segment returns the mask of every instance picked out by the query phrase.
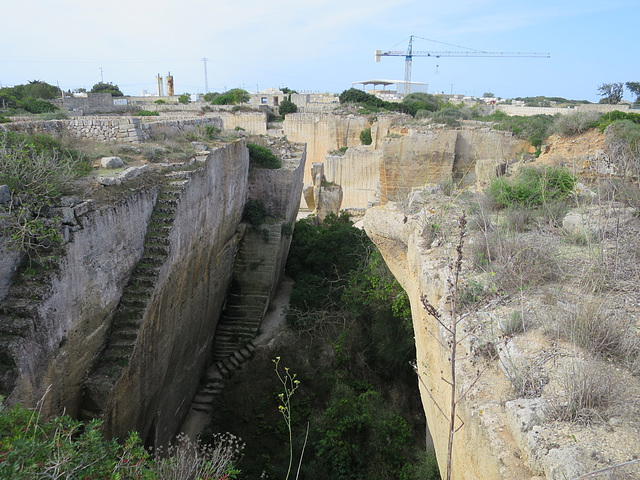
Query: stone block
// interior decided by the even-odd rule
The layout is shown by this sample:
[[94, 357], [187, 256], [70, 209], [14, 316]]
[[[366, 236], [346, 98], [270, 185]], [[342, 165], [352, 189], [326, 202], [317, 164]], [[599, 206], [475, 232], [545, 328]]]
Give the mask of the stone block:
[[58, 208], [53, 208], [51, 212], [52, 216], [56, 217], [60, 217], [62, 224], [67, 225], [76, 225], [77, 223], [74, 213], [73, 209], [70, 207], [56, 207]]
[[86, 214], [91, 211], [95, 210], [95, 202], [92, 200], [88, 200], [79, 204], [74, 207], [75, 216], [80, 217]]
[[115, 185], [119, 185], [123, 182], [120, 178], [114, 177], [98, 177], [98, 183], [105, 186]]
[[116, 156], [112, 156], [110, 157], [102, 157], [101, 162], [102, 167], [106, 169], [111, 169], [123, 167], [124, 163], [120, 157]]

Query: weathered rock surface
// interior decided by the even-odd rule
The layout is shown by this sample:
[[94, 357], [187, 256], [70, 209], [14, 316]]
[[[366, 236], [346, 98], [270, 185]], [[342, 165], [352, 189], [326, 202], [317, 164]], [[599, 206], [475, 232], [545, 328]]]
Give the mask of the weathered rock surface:
[[116, 156], [111, 156], [109, 157], [102, 157], [101, 162], [101, 164], [102, 168], [109, 169], [113, 169], [123, 167], [124, 163], [120, 157]]
[[313, 183], [309, 185], [305, 185], [303, 189], [303, 195], [308, 207], [316, 216], [321, 223], [329, 213], [337, 214], [340, 210], [343, 198], [343, 191], [341, 185], [331, 184], [328, 183], [324, 174], [324, 165], [321, 163], [314, 163], [311, 168]]

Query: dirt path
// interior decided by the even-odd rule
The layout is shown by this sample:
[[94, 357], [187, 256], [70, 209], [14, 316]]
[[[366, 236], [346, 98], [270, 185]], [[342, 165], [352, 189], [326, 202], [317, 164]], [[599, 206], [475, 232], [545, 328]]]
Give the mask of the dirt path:
[[273, 342], [285, 329], [285, 321], [286, 311], [288, 307], [292, 288], [294, 282], [291, 278], [284, 276], [269, 310], [264, 318], [257, 337], [253, 341], [256, 346], [267, 346]]

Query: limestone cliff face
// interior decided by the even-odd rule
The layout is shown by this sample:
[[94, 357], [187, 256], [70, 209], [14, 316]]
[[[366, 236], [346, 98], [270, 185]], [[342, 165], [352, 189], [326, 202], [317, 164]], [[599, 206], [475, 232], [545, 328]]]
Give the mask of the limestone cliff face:
[[169, 236], [171, 251], [160, 271], [150, 301], [145, 309], [137, 340], [127, 367], [110, 392], [103, 407], [106, 431], [118, 437], [135, 428], [151, 445], [165, 444], [175, 433], [187, 413], [199, 382], [199, 376], [208, 361], [216, 325], [231, 278], [233, 263], [240, 237], [236, 230], [242, 216], [248, 188], [248, 153], [242, 140], [213, 151], [207, 158], [203, 168], [189, 176], [178, 204], [172, 229]]
[[[412, 188], [430, 184], [453, 182], [465, 186], [476, 184], [483, 188], [495, 174], [496, 165], [514, 160], [518, 154], [527, 148], [527, 142], [514, 138], [511, 134], [486, 128], [468, 127], [464, 129], [447, 129], [416, 125], [411, 127], [400, 125], [406, 118], [401, 115], [379, 116], [372, 125], [366, 117], [307, 113], [286, 115], [284, 130], [289, 140], [306, 142], [308, 146], [307, 167], [305, 171], [305, 184], [312, 184], [311, 167], [312, 163], [324, 163], [327, 180], [342, 186], [344, 191], [342, 208], [364, 208], [373, 203], [391, 201], [407, 194]], [[360, 132], [371, 126], [372, 144], [368, 146], [361, 145]], [[343, 147], [349, 147], [342, 156], [331, 152]]]
[[[407, 292], [411, 302], [416, 348], [419, 385], [427, 421], [441, 469], [446, 463], [448, 432], [448, 421], [443, 412], [449, 412], [450, 387], [442, 378], [449, 378], [450, 367], [446, 350], [439, 343], [447, 338], [433, 318], [427, 315], [421, 303], [421, 296], [425, 295], [433, 305], [438, 305], [446, 310], [447, 280], [449, 274], [448, 259], [452, 252], [447, 252], [446, 248], [432, 249], [421, 236], [422, 225], [413, 218], [409, 218], [389, 204], [368, 210], [364, 220], [365, 230], [378, 247], [391, 271]], [[521, 459], [526, 457], [518, 447], [507, 426], [503, 403], [505, 394], [510, 388], [507, 379], [493, 371], [485, 371], [479, 381], [473, 384], [477, 368], [469, 363], [461, 362], [458, 374], [459, 395], [470, 388], [470, 394], [458, 405], [459, 425], [464, 424], [454, 437], [452, 477], [458, 480], [531, 479], [533, 474]], [[471, 353], [465, 350], [460, 356]]]
[[[236, 234], [248, 192], [248, 153], [243, 139], [212, 151], [197, 168], [168, 177], [165, 182], [180, 184], [181, 193], [172, 215], [172, 225], [159, 227], [168, 231], [165, 245], [149, 245], [149, 224], [153, 211], [159, 221], [169, 216], [160, 207], [159, 193], [163, 187], [157, 186], [134, 194], [115, 205], [96, 208], [90, 201], [75, 208], [81, 228], [72, 235], [46, 297], [30, 313], [30, 327], [11, 347], [11, 355], [16, 364], [17, 376], [10, 401], [33, 405], [44, 397], [43, 414], [60, 414], [64, 411], [75, 416], [85, 416], [87, 380], [104, 383], [98, 411], [104, 417], [107, 434], [122, 435], [135, 428], [153, 444], [168, 441], [180, 425], [198, 385], [200, 374], [208, 360], [217, 320], [230, 282], [234, 259], [240, 235]], [[115, 361], [113, 370], [96, 371], [96, 366], [109, 352], [103, 353], [106, 343], [115, 344], [123, 338], [112, 338], [114, 312], [122, 299], [126, 284], [131, 302], [145, 302], [139, 327], [130, 343], [130, 352]], [[129, 285], [134, 267], [139, 270], [142, 254], [160, 247], [169, 252], [150, 285]]]
[[343, 147], [351, 147], [361, 145], [360, 133], [371, 125], [366, 117], [352, 115], [348, 116], [341, 116], [330, 114], [296, 113], [287, 115], [283, 125], [284, 131], [289, 141], [307, 143], [307, 166], [305, 170], [304, 183], [312, 183], [310, 168], [312, 163], [322, 163], [329, 152]]
[[506, 133], [487, 129], [456, 130], [442, 129], [391, 129], [391, 136], [382, 142], [382, 163], [380, 169], [380, 198], [382, 202], [395, 200], [406, 195], [412, 188], [430, 184], [453, 182], [462, 186], [476, 184], [483, 188], [495, 175], [495, 166], [513, 159], [525, 148], [525, 142], [517, 139]]
[[[25, 287], [9, 288], [5, 300], [0, 300], [0, 360], [2, 368], [0, 386], [11, 394], [9, 400], [33, 406], [42, 398], [44, 415], [58, 415], [64, 412], [83, 419], [102, 417], [106, 435], [121, 437], [136, 429], [148, 445], [164, 445], [176, 434], [188, 412], [205, 369], [215, 355], [217, 327], [234, 276], [240, 271], [247, 272], [246, 292], [253, 288], [256, 297], [264, 298], [258, 310], [264, 314], [283, 271], [301, 193], [305, 157], [303, 149], [284, 159], [281, 170], [249, 170], [249, 157], [244, 138], [195, 158], [189, 165], [157, 173], [152, 187], [136, 192], [114, 205], [97, 207], [93, 201], [83, 202], [70, 209], [77, 223], [61, 256], [59, 268], [39, 301], [17, 296]], [[261, 230], [250, 229], [241, 223], [247, 197], [262, 200], [273, 220]], [[12, 256], [0, 272], [2, 278], [9, 278], [20, 256]], [[241, 246], [253, 245], [259, 256], [237, 255]], [[262, 316], [255, 317], [254, 336]], [[242, 256], [244, 265], [235, 265]]]
[[328, 180], [343, 187], [343, 206], [348, 207], [365, 208], [379, 200], [381, 167], [383, 160], [383, 150], [375, 150], [367, 146], [351, 147], [342, 155], [327, 155], [324, 160], [325, 174]]
[[101, 349], [105, 334], [109, 327], [109, 315], [118, 303], [127, 277], [141, 255], [147, 222], [157, 195], [156, 188], [137, 193], [115, 205], [88, 211], [77, 217], [82, 228], [74, 233], [73, 241], [66, 246], [66, 255], [62, 259], [58, 275], [54, 278], [48, 296], [33, 313], [31, 329], [11, 348], [17, 371], [17, 381], [9, 400], [32, 405], [44, 397], [45, 413], [61, 413], [65, 410], [72, 415], [76, 414], [83, 380], [92, 362]]

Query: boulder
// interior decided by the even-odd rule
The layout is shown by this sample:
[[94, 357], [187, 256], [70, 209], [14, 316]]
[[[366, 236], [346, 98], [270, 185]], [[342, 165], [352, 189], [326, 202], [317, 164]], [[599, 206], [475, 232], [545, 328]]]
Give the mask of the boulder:
[[119, 168], [125, 165], [124, 164], [124, 163], [120, 157], [116, 156], [113, 156], [109, 157], [102, 157], [101, 162], [102, 167], [106, 169], [112, 169]]

